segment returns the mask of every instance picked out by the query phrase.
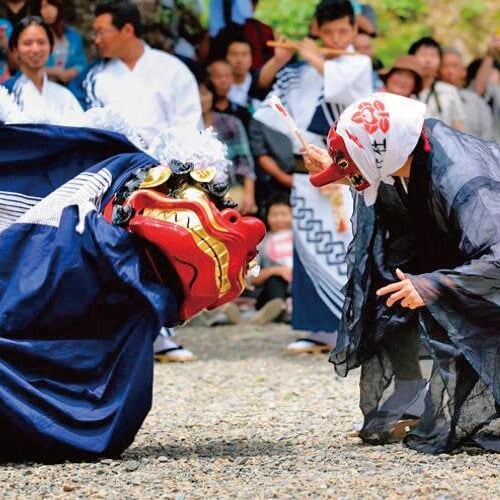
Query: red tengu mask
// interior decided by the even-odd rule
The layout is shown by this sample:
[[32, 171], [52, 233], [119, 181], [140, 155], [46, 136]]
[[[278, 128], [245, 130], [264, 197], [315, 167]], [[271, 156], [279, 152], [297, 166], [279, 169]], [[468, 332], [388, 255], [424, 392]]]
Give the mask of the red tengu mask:
[[329, 132], [327, 140], [328, 152], [332, 160], [332, 164], [327, 168], [317, 174], [311, 175], [310, 180], [313, 185], [317, 187], [334, 182], [342, 178], [347, 178], [352, 187], [358, 191], [362, 191], [371, 186], [354, 162], [348, 152], [343, 139], [332, 126]]

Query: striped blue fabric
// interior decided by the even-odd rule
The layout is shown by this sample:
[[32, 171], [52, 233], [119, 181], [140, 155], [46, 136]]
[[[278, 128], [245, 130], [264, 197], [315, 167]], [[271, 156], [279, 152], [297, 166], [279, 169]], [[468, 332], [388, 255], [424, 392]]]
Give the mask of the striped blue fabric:
[[140, 244], [124, 230], [108, 223], [99, 213], [100, 205], [106, 203], [134, 170], [156, 162], [119, 135], [102, 131], [65, 127], [21, 125], [0, 127], [0, 313], [0, 460], [25, 459], [55, 461], [70, 459], [86, 459], [121, 453], [132, 441], [151, 405], [153, 342], [162, 324], [173, 325], [177, 320], [177, 301], [170, 289], [152, 279], [142, 261]]

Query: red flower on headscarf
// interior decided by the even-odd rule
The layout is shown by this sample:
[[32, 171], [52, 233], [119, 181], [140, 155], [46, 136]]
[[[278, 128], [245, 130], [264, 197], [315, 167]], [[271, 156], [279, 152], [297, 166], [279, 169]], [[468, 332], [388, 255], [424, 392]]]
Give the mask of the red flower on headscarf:
[[358, 111], [356, 111], [352, 117], [352, 122], [362, 124], [369, 135], [375, 132], [380, 128], [381, 131], [385, 133], [389, 130], [390, 126], [389, 117], [389, 113], [385, 109], [385, 105], [380, 101], [376, 100], [372, 102], [374, 103], [366, 102], [361, 103], [358, 107]]

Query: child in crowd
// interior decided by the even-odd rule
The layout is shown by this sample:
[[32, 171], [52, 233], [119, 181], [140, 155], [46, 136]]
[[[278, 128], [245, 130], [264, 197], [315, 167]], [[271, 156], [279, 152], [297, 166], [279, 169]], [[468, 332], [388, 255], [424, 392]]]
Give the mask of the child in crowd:
[[233, 71], [231, 66], [226, 60], [216, 60], [209, 65], [207, 69], [209, 76], [211, 85], [213, 89], [213, 110], [217, 112], [232, 115], [241, 120], [246, 130], [248, 128], [251, 115], [247, 108], [232, 101], [229, 97], [229, 93], [233, 84], [235, 83]]
[[265, 84], [273, 82], [260, 82], [260, 74], [258, 70], [251, 70], [252, 64], [252, 48], [250, 44], [244, 37], [231, 40], [227, 48], [226, 60], [230, 65], [232, 69], [234, 78], [234, 82], [231, 86], [228, 96], [229, 100], [248, 109], [252, 113], [266, 96], [271, 86]]
[[[300, 152], [300, 144], [271, 107], [262, 106], [254, 113], [253, 118], [286, 135], [292, 140], [295, 165], [292, 190], [294, 230], [294, 306], [292, 325], [295, 330], [310, 332], [306, 338], [299, 338], [287, 347], [287, 352], [296, 353], [329, 351], [335, 344], [335, 335], [343, 305], [342, 287], [345, 283], [346, 269], [345, 254], [351, 238], [350, 226], [339, 221], [350, 217], [350, 205], [352, 198], [347, 187], [341, 187], [340, 192], [327, 196], [318, 193], [304, 174], [304, 166]], [[372, 94], [372, 61], [367, 55], [346, 55], [327, 59], [313, 40], [306, 38], [295, 43], [302, 61], [285, 66], [277, 75], [272, 92], [280, 98], [307, 142], [320, 146], [324, 144], [330, 127], [353, 101]], [[357, 32], [356, 16], [349, 0], [321, 0], [314, 11], [320, 41], [325, 48], [349, 52], [354, 52], [353, 42]], [[290, 60], [295, 50], [290, 48], [288, 56]], [[340, 216], [332, 219], [332, 210]]]
[[250, 149], [248, 138], [242, 122], [235, 116], [213, 110], [213, 85], [208, 81], [204, 81], [199, 84], [200, 99], [202, 110], [202, 117], [204, 128], [213, 127], [219, 139], [227, 145], [229, 159], [232, 163], [232, 167], [229, 172], [229, 177], [231, 185], [231, 195], [238, 204], [239, 210], [243, 215], [256, 212], [254, 187], [255, 183], [255, 174], [254, 161]]
[[293, 256], [292, 211], [288, 197], [285, 193], [279, 192], [269, 198], [266, 205], [265, 218], [268, 231], [260, 247], [258, 257], [261, 268], [260, 274], [252, 279], [252, 285], [257, 286], [257, 299], [256, 306], [257, 312], [249, 322], [262, 325], [281, 317], [287, 308], [287, 300], [290, 296], [290, 288], [292, 277]]

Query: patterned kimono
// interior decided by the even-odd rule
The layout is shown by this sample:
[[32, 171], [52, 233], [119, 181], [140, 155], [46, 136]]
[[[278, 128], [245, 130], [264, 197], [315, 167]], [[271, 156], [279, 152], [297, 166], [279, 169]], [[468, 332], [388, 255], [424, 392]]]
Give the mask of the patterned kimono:
[[[347, 272], [345, 257], [348, 245], [352, 237], [349, 221], [352, 210], [352, 198], [347, 186], [338, 186], [323, 194], [311, 185], [306, 174], [297, 172], [294, 176], [294, 183], [291, 198], [293, 210], [294, 250], [294, 268], [292, 294], [294, 303], [292, 322], [294, 328], [300, 330], [334, 332], [337, 328], [342, 309], [343, 297], [341, 289], [345, 282]], [[306, 63], [301, 62], [287, 66], [281, 71], [271, 92], [280, 98], [308, 142], [323, 147], [330, 127], [339, 117], [343, 110], [356, 99], [369, 95], [372, 91], [371, 68], [370, 58], [363, 56], [342, 56], [325, 62], [324, 75]], [[300, 144], [269, 107], [262, 107], [255, 112], [254, 118], [288, 136], [293, 141], [293, 153], [299, 156]]]

